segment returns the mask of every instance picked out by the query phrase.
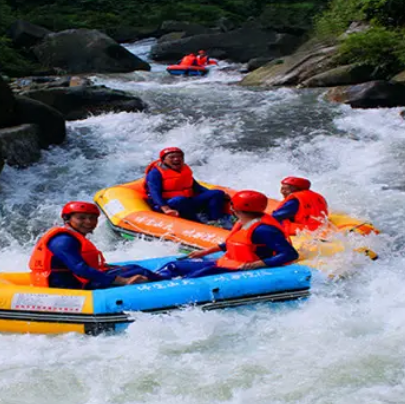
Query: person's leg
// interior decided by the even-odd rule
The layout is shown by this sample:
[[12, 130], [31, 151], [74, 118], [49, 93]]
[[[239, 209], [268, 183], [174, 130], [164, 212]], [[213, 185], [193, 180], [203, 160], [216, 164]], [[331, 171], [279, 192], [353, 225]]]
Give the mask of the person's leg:
[[187, 276], [189, 273], [193, 273], [202, 269], [203, 268], [215, 266], [215, 261], [211, 262], [203, 261], [198, 261], [190, 259], [186, 259], [188, 260], [175, 261], [168, 263], [157, 271], [156, 272], [158, 275], [166, 279], [171, 279], [177, 277], [189, 277]]
[[202, 210], [206, 212], [209, 220], [217, 220], [224, 215], [225, 193], [221, 190], [209, 190], [198, 195], [192, 198], [193, 201], [197, 210]]
[[214, 265], [209, 266], [205, 265], [204, 267], [188, 273], [184, 278], [197, 278], [207, 276], [215, 275], [224, 273], [235, 272], [235, 271], [227, 269], [227, 268], [218, 267]]
[[194, 221], [198, 221], [198, 219], [196, 215], [196, 211], [194, 202], [193, 199], [195, 198], [190, 198], [179, 196], [180, 197], [175, 197], [168, 200], [167, 202], [169, 207], [178, 211], [180, 215], [180, 217], [190, 220]]
[[107, 274], [113, 275], [120, 276], [124, 278], [128, 278], [136, 275], [140, 275], [145, 276], [148, 280], [152, 282], [159, 281], [163, 280], [164, 278], [158, 274], [148, 269], [142, 267], [136, 264], [128, 264], [130, 265], [121, 266], [117, 265], [114, 269], [107, 270]]

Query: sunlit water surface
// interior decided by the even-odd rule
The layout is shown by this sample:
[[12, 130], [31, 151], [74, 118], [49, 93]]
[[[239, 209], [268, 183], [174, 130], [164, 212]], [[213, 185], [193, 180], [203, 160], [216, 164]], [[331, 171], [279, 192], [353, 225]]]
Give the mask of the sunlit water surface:
[[[163, 65], [152, 64], [152, 72], [92, 77], [97, 83], [136, 93], [149, 104], [149, 112], [108, 114], [70, 123], [67, 142], [44, 153], [40, 163], [24, 171], [6, 167], [0, 177], [0, 253], [1, 269], [7, 271], [26, 270], [30, 253], [38, 236], [51, 226], [59, 222], [60, 207], [70, 199], [90, 200], [98, 189], [137, 178], [162, 147], [175, 145], [182, 148], [198, 179], [238, 188], [253, 188], [279, 198], [279, 181], [284, 176], [297, 175], [310, 177], [314, 189], [324, 194], [332, 208], [371, 221], [384, 232], [380, 237], [369, 237], [368, 242], [381, 256], [375, 263], [348, 251], [330, 260], [331, 269], [346, 268], [351, 275], [345, 280], [333, 282], [314, 275], [313, 297], [299, 305], [273, 307], [266, 305], [212, 312], [191, 309], [169, 315], [138, 315], [126, 334], [96, 338], [76, 335], [46, 336], [24, 335], [0, 335], [1, 355], [0, 403], [119, 404], [148, 403], [184, 404], [223, 403], [287, 404], [405, 403], [405, 291], [403, 222], [405, 206], [405, 121], [401, 120], [398, 109], [356, 110], [324, 102], [321, 91], [282, 89], [268, 91], [238, 87], [235, 83], [241, 78], [236, 65], [222, 65], [205, 78], [169, 77]], [[92, 238], [110, 261], [159, 256], [175, 253], [177, 247], [168, 243], [139, 241], [123, 242], [113, 235], [103, 219]], [[127, 46], [133, 52], [146, 57], [152, 41]]]

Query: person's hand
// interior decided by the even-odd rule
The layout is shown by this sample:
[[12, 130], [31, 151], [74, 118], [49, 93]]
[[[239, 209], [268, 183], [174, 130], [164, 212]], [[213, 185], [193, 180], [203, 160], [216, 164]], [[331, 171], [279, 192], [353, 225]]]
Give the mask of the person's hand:
[[171, 208], [167, 206], [164, 206], [161, 208], [164, 214], [175, 217], [179, 217], [179, 212], [177, 210], [171, 209]]
[[122, 276], [117, 276], [115, 279], [114, 284], [119, 285], [127, 285], [143, 283], [148, 282], [148, 278], [142, 275], [135, 275], [133, 276], [128, 278], [120, 277]]
[[238, 269], [241, 270], [251, 270], [265, 267], [266, 265], [263, 261], [259, 260], [254, 262], [249, 263], [245, 263], [241, 265]]
[[187, 257], [190, 258], [194, 259], [195, 258], [201, 258], [205, 256], [206, 254], [207, 253], [203, 250], [201, 251], [195, 250], [197, 251], [191, 251], [193, 252], [189, 253]]

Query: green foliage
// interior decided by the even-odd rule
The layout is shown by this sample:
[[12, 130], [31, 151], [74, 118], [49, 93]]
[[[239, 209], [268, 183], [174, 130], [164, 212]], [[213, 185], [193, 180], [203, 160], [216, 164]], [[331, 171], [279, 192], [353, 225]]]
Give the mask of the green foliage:
[[16, 50], [12, 48], [10, 40], [4, 36], [0, 36], [0, 72], [10, 76], [20, 76], [33, 74], [33, 72], [37, 70], [39, 66], [30, 61], [26, 58], [20, 53]]
[[362, 9], [368, 21], [369, 20], [385, 26], [398, 27], [405, 25], [405, 4], [404, 0], [362, 0]]
[[358, 21], [363, 20], [365, 16], [362, 7], [363, 0], [332, 0], [329, 5], [326, 11], [321, 14], [316, 20], [315, 25], [315, 33], [320, 38], [331, 38], [336, 37], [343, 33], [348, 27], [352, 21]]
[[398, 31], [392, 30], [382, 27], [374, 27], [364, 32], [351, 34], [341, 45], [339, 53], [339, 59], [340, 63], [355, 63], [368, 65], [379, 69], [389, 76], [390, 74], [394, 74], [405, 67], [405, 31]]
[[11, 24], [13, 22], [14, 18], [11, 8], [7, 3], [5, 0], [0, 0], [0, 35], [4, 34], [6, 30]]

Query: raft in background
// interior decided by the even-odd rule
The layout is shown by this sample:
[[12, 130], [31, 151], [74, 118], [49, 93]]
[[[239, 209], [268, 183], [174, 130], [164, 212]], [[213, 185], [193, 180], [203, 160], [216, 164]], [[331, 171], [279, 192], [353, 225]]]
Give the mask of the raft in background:
[[[200, 306], [204, 310], [209, 310], [243, 305], [261, 302], [285, 302], [309, 297], [311, 269], [303, 265], [293, 264], [287, 266], [247, 271], [241, 271], [193, 279], [181, 279], [125, 286], [99, 290], [89, 291], [34, 287], [30, 285], [30, 276], [29, 272], [19, 273], [0, 273], [0, 332], [36, 333], [53, 334], [72, 332], [95, 335], [105, 332], [115, 332], [125, 330], [133, 320], [126, 311], [157, 312], [164, 312], [190, 305]], [[176, 259], [176, 257], [164, 257], [118, 263], [113, 264], [129, 265], [135, 263], [151, 270], [157, 270], [167, 263]]]
[[172, 75], [181, 76], [179, 75], [186, 76], [204, 76], [208, 74], [209, 73], [209, 69], [205, 67], [201, 66], [189, 66], [175, 65], [171, 65], [166, 68], [167, 72], [171, 74]]
[[[147, 202], [142, 178], [131, 182], [114, 186], [98, 191], [93, 199], [107, 218], [112, 229], [125, 238], [144, 237], [151, 239], [162, 239], [179, 243], [187, 249], [202, 249], [209, 248], [224, 242], [229, 232], [224, 229], [180, 218], [176, 218], [152, 210]], [[347, 215], [333, 212], [328, 217], [327, 228], [318, 230], [314, 232], [305, 232], [292, 237], [293, 245], [299, 251], [301, 263], [329, 273], [327, 262], [318, 258], [329, 257], [345, 250], [345, 245], [336, 235], [355, 233], [366, 235], [378, 231], [373, 225]], [[205, 186], [210, 189], [221, 189], [232, 197], [237, 191], [233, 189], [201, 182]], [[374, 259], [378, 256], [366, 246], [362, 246], [356, 250]], [[280, 202], [269, 198], [266, 213], [271, 213]]]

